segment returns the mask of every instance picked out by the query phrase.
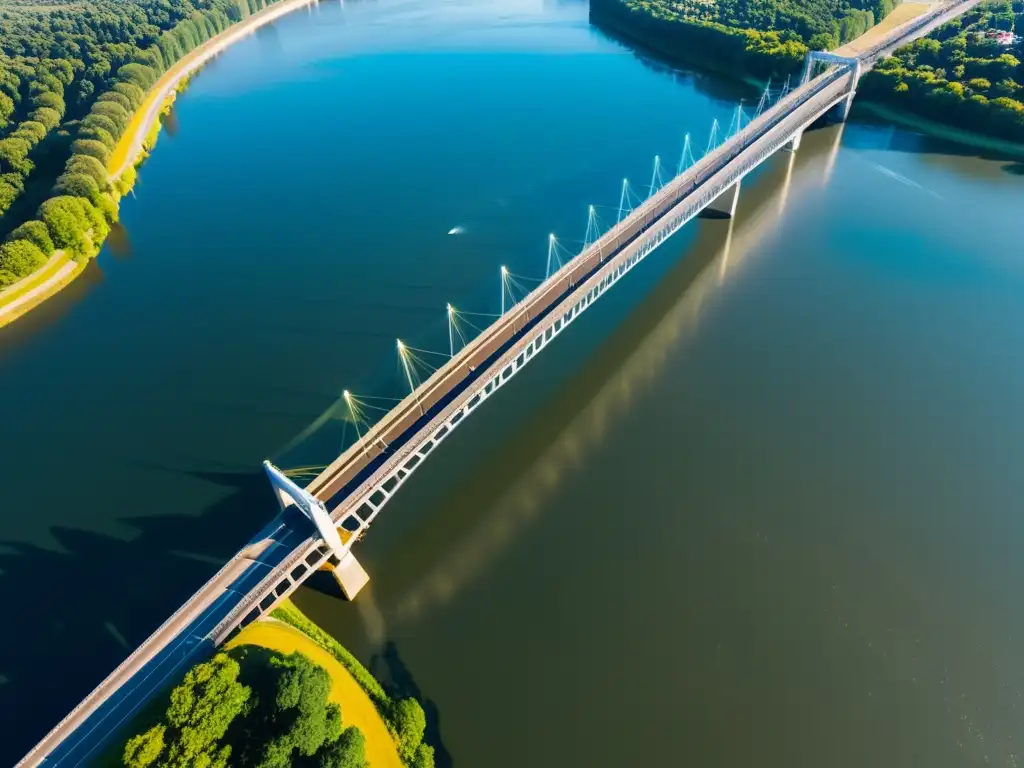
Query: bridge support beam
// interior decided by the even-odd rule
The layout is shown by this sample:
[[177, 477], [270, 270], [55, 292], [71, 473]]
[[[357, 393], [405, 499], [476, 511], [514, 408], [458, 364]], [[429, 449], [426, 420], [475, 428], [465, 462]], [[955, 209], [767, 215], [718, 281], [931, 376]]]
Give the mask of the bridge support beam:
[[294, 505], [313, 523], [317, 531], [331, 552], [329, 568], [348, 599], [352, 600], [369, 580], [369, 576], [355, 558], [350, 549], [345, 547], [337, 528], [331, 519], [323, 502], [299, 486], [276, 467], [268, 461], [264, 461], [264, 468], [282, 510]]
[[801, 129], [794, 134], [786, 144], [784, 148], [793, 153], [799, 149], [802, 139], [803, 129]]
[[741, 184], [742, 180], [738, 180], [724, 191], [713, 201], [707, 206], [707, 209], [713, 211], [723, 214], [730, 218], [735, 217], [738, 205]]

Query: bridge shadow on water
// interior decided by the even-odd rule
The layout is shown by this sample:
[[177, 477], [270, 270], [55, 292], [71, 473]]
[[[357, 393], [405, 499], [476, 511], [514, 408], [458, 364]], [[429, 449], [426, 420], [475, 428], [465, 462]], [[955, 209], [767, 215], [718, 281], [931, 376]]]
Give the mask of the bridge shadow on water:
[[[140, 532], [130, 541], [85, 530], [57, 527], [51, 531], [65, 551], [60, 552], [20, 542], [0, 542], [0, 599], [4, 606], [7, 631], [0, 635], [0, 719], [5, 737], [0, 743], [0, 765], [12, 765], [228, 559], [276, 512], [277, 505], [262, 472], [204, 472], [167, 468], [229, 488], [229, 494], [196, 516], [120, 517], [120, 521]], [[30, 514], [25, 508], [10, 513]]]

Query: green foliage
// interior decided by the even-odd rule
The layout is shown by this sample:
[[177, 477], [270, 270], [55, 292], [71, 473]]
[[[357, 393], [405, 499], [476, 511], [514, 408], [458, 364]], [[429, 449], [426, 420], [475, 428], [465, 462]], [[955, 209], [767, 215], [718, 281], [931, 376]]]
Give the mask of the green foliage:
[[166, 726], [159, 724], [142, 733], [130, 738], [125, 747], [122, 761], [125, 768], [147, 768], [153, 765], [164, 749]]
[[366, 768], [367, 764], [365, 753], [365, 740], [363, 734], [356, 727], [350, 727], [342, 731], [339, 738], [323, 747], [316, 755], [316, 768]]
[[[101, 192], [101, 199], [95, 199], [88, 181], [57, 182], [72, 153], [92, 156], [105, 167], [110, 152], [161, 73], [180, 59], [183, 54], [242, 17], [241, 6], [248, 8], [248, 0], [0, 0], [0, 177], [1, 212], [10, 210], [20, 216], [32, 209], [28, 206], [12, 207], [12, 190], [20, 197], [27, 188], [87, 192], [94, 203], [89, 209], [102, 221], [116, 219], [116, 204], [103, 196], [111, 186], [91, 173]], [[0, 218], [0, 237], [20, 224], [9, 214]]]
[[111, 92], [122, 94], [129, 100], [132, 110], [138, 109], [141, 105], [144, 99], [145, 92], [138, 86], [128, 82], [117, 82], [112, 87]]
[[23, 138], [30, 142], [33, 146], [41, 141], [47, 134], [47, 128], [41, 123], [29, 120], [20, 123], [17, 129], [12, 135], [13, 138]]
[[943, 25], [929, 38], [923, 38], [896, 51], [893, 56], [881, 62], [861, 81], [860, 92], [877, 101], [894, 105], [937, 121], [1006, 140], [1024, 142], [1024, 94], [1015, 76], [1022, 70], [1020, 60], [984, 35], [991, 30], [1004, 29], [1008, 4], [996, 2], [983, 5], [963, 15], [957, 25]]
[[84, 254], [88, 241], [88, 233], [94, 222], [85, 207], [92, 207], [88, 200], [71, 196], [55, 196], [45, 201], [40, 207], [40, 218], [46, 225], [53, 242], [57, 247], [65, 249], [76, 255]]
[[0, 181], [0, 216], [4, 215], [21, 193], [18, 188], [5, 181]]
[[12, 231], [8, 238], [10, 240], [25, 240], [33, 243], [45, 254], [52, 254], [55, 248], [47, 227], [42, 221], [34, 220], [30, 220], [25, 222]]
[[48, 257], [32, 242], [28, 240], [10, 240], [0, 245], [0, 270], [5, 270], [19, 277], [28, 275], [43, 265]]
[[160, 764], [168, 768], [197, 768], [225, 764], [231, 753], [231, 746], [219, 744], [232, 722], [244, 711], [252, 691], [238, 681], [240, 668], [237, 661], [222, 652], [208, 662], [198, 664], [187, 673], [183, 682], [172, 690], [165, 719], [167, 724], [166, 755]]
[[54, 192], [59, 195], [66, 195], [85, 198], [95, 205], [99, 204], [101, 194], [99, 186], [94, 178], [87, 174], [75, 173], [64, 173], [57, 181], [54, 187]]
[[66, 173], [83, 173], [91, 176], [101, 189], [105, 189], [108, 182], [108, 178], [106, 170], [102, 163], [94, 157], [87, 155], [72, 155], [66, 166]]
[[128, 112], [119, 104], [112, 102], [96, 102], [93, 107], [90, 114], [95, 115], [100, 115], [106, 117], [113, 122], [117, 130], [117, 135], [120, 136], [128, 126], [131, 118]]
[[299, 653], [285, 655], [254, 646], [241, 646], [228, 654], [219, 653], [210, 661], [195, 666], [171, 693], [167, 711], [159, 723], [126, 741], [121, 763], [128, 768], [219, 768], [227, 765], [259, 768], [366, 768], [364, 737], [355, 727], [343, 728], [341, 708], [329, 702], [330, 680], [326, 671]]
[[0, 140], [0, 172], [12, 171], [26, 176], [34, 168], [33, 164], [28, 158], [28, 154], [32, 146], [30, 142], [23, 138], [10, 137]]
[[29, 118], [40, 123], [46, 128], [47, 132], [54, 129], [60, 124], [61, 118], [61, 114], [55, 109], [48, 107], [40, 107], [30, 113]]
[[419, 702], [412, 698], [405, 698], [396, 703], [392, 720], [398, 737], [398, 749], [400, 757], [407, 763], [412, 763], [422, 742], [426, 726], [425, 714]]
[[124, 95], [115, 91], [109, 91], [97, 97], [96, 104], [107, 102], [112, 102], [118, 104], [123, 110], [125, 114], [130, 116], [134, 109], [130, 99]]
[[393, 702], [380, 683], [358, 660], [333, 637], [309, 619], [290, 602], [286, 601], [271, 613], [274, 618], [298, 629], [329, 653], [350, 673], [372, 700], [378, 711], [386, 721], [390, 721], [393, 707]]
[[13, 99], [6, 93], [0, 91], [0, 128], [8, 124], [10, 117], [14, 114], [15, 105]]
[[883, 18], [896, 6], [896, 0], [714, 0], [610, 0], [623, 3], [630, 8], [657, 18], [697, 25], [718, 25], [732, 29], [788, 34], [815, 50], [830, 49], [858, 37]]
[[94, 139], [77, 139], [72, 143], [71, 148], [72, 153], [78, 155], [87, 155], [93, 157], [106, 166], [109, 159], [109, 150], [107, 146], [101, 142]]
[[420, 744], [411, 763], [411, 768], [434, 768], [435, 763], [434, 758], [434, 748], [426, 744]]
[[[240, 764], [271, 768], [290, 765], [297, 756], [311, 757], [326, 744], [336, 741], [342, 732], [340, 707], [328, 701], [330, 679], [327, 672], [298, 652], [289, 655], [273, 654], [247, 679], [258, 695], [258, 703], [243, 725], [236, 729], [234, 742], [238, 744], [238, 759]], [[262, 658], [265, 652], [258, 648], [241, 647], [242, 658]]]
[[51, 91], [45, 91], [37, 94], [31, 101], [32, 105], [37, 108], [44, 107], [50, 108], [62, 115], [65, 110], [65, 103], [62, 97], [55, 92]]

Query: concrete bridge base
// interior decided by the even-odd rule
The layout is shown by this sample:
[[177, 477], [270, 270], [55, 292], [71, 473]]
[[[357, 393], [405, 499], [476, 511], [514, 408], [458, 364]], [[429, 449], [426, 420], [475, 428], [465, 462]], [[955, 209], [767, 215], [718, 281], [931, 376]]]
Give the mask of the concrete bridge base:
[[370, 578], [368, 574], [350, 551], [340, 562], [332, 567], [332, 574], [338, 583], [347, 599], [352, 601], [365, 585], [369, 582]]

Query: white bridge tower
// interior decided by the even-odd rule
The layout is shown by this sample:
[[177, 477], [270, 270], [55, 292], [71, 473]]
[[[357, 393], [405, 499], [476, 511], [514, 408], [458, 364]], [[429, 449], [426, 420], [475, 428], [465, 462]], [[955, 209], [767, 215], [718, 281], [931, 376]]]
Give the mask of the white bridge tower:
[[323, 502], [299, 486], [269, 461], [264, 461], [263, 465], [282, 510], [294, 505], [313, 523], [318, 533], [331, 551], [330, 569], [348, 599], [352, 600], [369, 580], [369, 576], [352, 554], [350, 545], [344, 543]]

